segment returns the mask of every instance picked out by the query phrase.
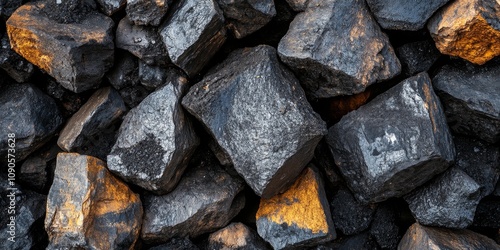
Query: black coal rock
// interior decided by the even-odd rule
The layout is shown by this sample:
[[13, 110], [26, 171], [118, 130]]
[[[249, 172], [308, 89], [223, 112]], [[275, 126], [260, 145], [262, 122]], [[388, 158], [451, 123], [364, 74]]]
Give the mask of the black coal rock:
[[4, 34], [0, 42], [0, 66], [11, 78], [20, 83], [28, 81], [34, 72], [34, 67], [33, 65], [11, 49], [10, 43], [7, 34]]
[[194, 243], [190, 241], [188, 237], [183, 237], [185, 238], [174, 238], [167, 243], [163, 244], [153, 247], [149, 248], [149, 250], [199, 250], [199, 249]]
[[372, 223], [370, 229], [369, 233], [375, 240], [381, 248], [386, 249], [396, 249], [401, 238], [400, 232], [399, 228], [397, 224], [397, 218], [396, 209], [387, 203], [383, 203], [378, 206]]
[[492, 228], [496, 229], [500, 228], [500, 197], [490, 197], [483, 198], [478, 205], [475, 213], [474, 220], [472, 225], [477, 227], [481, 227]]
[[171, 70], [172, 71], [176, 70], [172, 68], [166, 68], [159, 66], [152, 66], [145, 63], [139, 60], [139, 75], [140, 83], [147, 88], [151, 89], [155, 89], [167, 83], [166, 81], [168, 76], [172, 74]]
[[8, 19], [16, 9], [20, 7], [23, 3], [23, 0], [0, 0], [0, 16], [4, 21]]
[[110, 16], [122, 9], [124, 8], [127, 2], [127, 0], [95, 0], [99, 6], [100, 10], [107, 15]]
[[137, 25], [143, 25], [158, 26], [169, 9], [169, 6], [172, 0], [157, 0], [153, 1], [149, 0], [127, 0], [127, 4], [126, 8], [127, 18]]
[[348, 190], [344, 189], [341, 189], [333, 196], [331, 204], [332, 212], [332, 217], [335, 224], [336, 229], [340, 230], [343, 234], [348, 235], [352, 235], [357, 234], [367, 229], [370, 225], [373, 219], [376, 208], [376, 205], [365, 205], [356, 200], [352, 194]]
[[52, 182], [55, 168], [55, 160], [58, 153], [63, 151], [57, 146], [57, 144], [51, 141], [41, 148], [32, 154], [24, 161], [19, 169], [19, 182], [23, 185], [32, 189], [40, 193], [46, 194], [48, 191]]
[[438, 59], [441, 55], [435, 46], [433, 41], [426, 40], [404, 44], [396, 49], [396, 54], [397, 54], [402, 66], [402, 72], [407, 76], [411, 76], [421, 72], [428, 71], [431, 67]]
[[139, 73], [138, 59], [129, 53], [125, 51], [117, 51], [115, 60], [115, 64], [111, 70], [107, 72], [106, 77], [111, 85], [117, 90], [121, 90], [128, 87], [137, 86], [139, 83]]

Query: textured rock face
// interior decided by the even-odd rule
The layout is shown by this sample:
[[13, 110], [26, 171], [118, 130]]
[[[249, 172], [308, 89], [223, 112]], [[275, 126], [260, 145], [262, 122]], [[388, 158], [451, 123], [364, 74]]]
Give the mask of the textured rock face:
[[307, 7], [307, 3], [308, 5], [309, 0], [286, 0], [286, 1], [293, 10], [298, 12], [300, 11], [304, 11]]
[[31, 76], [33, 75], [34, 71], [34, 66], [12, 50], [10, 44], [7, 34], [5, 33], [0, 41], [0, 67], [12, 78], [19, 83], [28, 81]]
[[170, 71], [176, 71], [175, 69], [171, 68], [166, 68], [158, 66], [151, 66], [141, 61], [139, 63], [139, 75], [140, 83], [144, 86], [151, 89], [154, 89], [166, 83], [167, 77], [173, 73]]
[[302, 174], [288, 190], [269, 199], [262, 199], [256, 217], [258, 234], [265, 240], [271, 244], [274, 249], [279, 249], [303, 247], [310, 245], [314, 245], [334, 239], [336, 236], [327, 201], [323, 186], [319, 174], [310, 168], [306, 168]]
[[207, 249], [234, 250], [264, 250], [268, 249], [268, 248], [262, 238], [260, 238], [256, 232], [242, 223], [231, 223], [231, 224], [209, 235], [208, 241], [208, 245]]
[[376, 241], [381, 248], [386, 249], [396, 249], [401, 238], [400, 232], [399, 228], [397, 224], [397, 220], [396, 216], [399, 209], [395, 209], [395, 208], [386, 204], [378, 205], [370, 230], [370, 234]]
[[325, 124], [313, 110], [307, 102], [303, 91], [292, 73], [282, 66], [278, 61], [275, 50], [268, 45], [234, 51], [223, 63], [219, 65], [201, 81], [192, 87], [182, 102], [183, 106], [206, 126], [209, 132], [231, 159], [236, 170], [247, 182], [256, 194], [265, 198], [269, 198], [283, 190], [292, 183], [312, 157], [317, 144], [326, 131]]
[[172, 14], [162, 25], [159, 31], [165, 45], [169, 56], [173, 63], [184, 70], [190, 76], [194, 76], [203, 68], [222, 45], [226, 38], [226, 33], [223, 14], [217, 5], [213, 0], [187, 0], [182, 2]]
[[470, 65], [460, 66], [444, 66], [433, 79], [434, 86], [443, 103], [450, 128], [456, 132], [461, 134], [470, 135], [492, 143], [500, 142], [500, 85], [497, 83], [500, 78], [500, 65], [488, 64], [480, 67]]
[[329, 0], [311, 0], [305, 12], [297, 14], [288, 31], [279, 43], [278, 50], [281, 60], [291, 68], [300, 79], [308, 95], [314, 98], [324, 98], [342, 95], [350, 95], [362, 92], [368, 86], [376, 82], [389, 79], [400, 73], [401, 66], [387, 37], [380, 29], [362, 0], [349, 1]]
[[400, 30], [408, 30], [415, 31], [423, 28], [427, 21], [437, 9], [446, 4], [449, 0], [412, 1], [402, 1], [380, 0], [367, 0], [367, 3], [380, 26], [385, 29]]
[[86, 103], [82, 106], [80, 110], [71, 117], [60, 134], [57, 142], [61, 149], [68, 151], [81, 146], [85, 140], [98, 133], [102, 130], [106, 128], [126, 112], [126, 107], [121, 97], [118, 92], [110, 87], [106, 87], [95, 92]]
[[422, 73], [407, 79], [377, 97], [367, 104], [343, 117], [340, 122], [329, 129], [328, 142], [332, 151], [335, 161], [357, 199], [363, 202], [379, 202], [391, 197], [399, 197], [409, 192], [413, 189], [429, 180], [435, 175], [445, 170], [454, 159], [455, 151], [441, 105], [433, 90], [429, 77], [426, 73]]
[[460, 57], [476, 64], [484, 64], [495, 56], [500, 55], [500, 43], [496, 42], [500, 39], [500, 24], [499, 20], [500, 14], [500, 5], [498, 2], [489, 0], [486, 1], [476, 0], [471, 1], [463, 0], [454, 1], [440, 10], [429, 20], [428, 29], [432, 37], [436, 43], [436, 47], [444, 54]]
[[450, 168], [449, 170], [429, 183], [417, 189], [405, 197], [414, 216], [419, 223], [423, 225], [453, 228], [467, 228], [472, 222], [475, 211], [480, 199], [480, 186], [471, 178], [461, 170], [454, 168]]
[[44, 194], [48, 193], [51, 184], [53, 179], [53, 175], [55, 168], [55, 160], [58, 153], [63, 152], [56, 144], [50, 145], [50, 141], [46, 146], [43, 147], [39, 150], [31, 154], [22, 164], [18, 172], [19, 178], [19, 182], [36, 191]]
[[48, 233], [50, 242], [47, 249], [75, 249], [79, 248], [92, 249], [133, 249], [139, 236], [143, 211], [141, 201], [138, 195], [132, 192], [129, 187], [112, 175], [105, 167], [105, 163], [94, 157], [69, 153], [60, 153], [57, 158], [57, 163], [54, 180], [47, 199], [47, 211], [45, 219], [45, 229]]
[[6, 156], [8, 149], [8, 133], [15, 133], [15, 156], [18, 161], [25, 159], [31, 153], [41, 146], [56, 133], [63, 121], [62, 117], [56, 104], [53, 99], [46, 95], [33, 85], [29, 84], [14, 84], [3, 88], [0, 94], [0, 125], [3, 129], [0, 132], [0, 156]]
[[408, 76], [412, 76], [416, 74], [421, 72], [428, 71], [433, 64], [437, 61], [441, 54], [439, 52], [435, 47], [432, 41], [426, 40], [424, 41], [414, 42], [406, 44], [396, 49], [396, 54], [397, 54], [402, 66], [402, 71], [404, 75]]
[[399, 244], [398, 249], [437, 249], [441, 250], [448, 249], [500, 249], [500, 246], [496, 244], [493, 240], [487, 237], [468, 230], [454, 230], [439, 228], [422, 226], [416, 223], [415, 222], [408, 230]]
[[127, 0], [96, 0], [96, 1], [99, 5], [102, 12], [109, 16], [113, 15], [116, 12], [124, 8], [126, 3], [127, 3]]
[[127, 5], [126, 10], [127, 14], [127, 18], [137, 25], [145, 25], [158, 26], [161, 22], [163, 18], [166, 14], [168, 10], [171, 0], [157, 0], [153, 1], [149, 0], [127, 0]]
[[111, 70], [107, 72], [106, 77], [112, 86], [117, 90], [121, 90], [125, 88], [135, 86], [139, 84], [138, 65], [138, 59], [129, 53], [124, 51], [117, 51], [117, 56], [115, 60], [115, 64]]
[[344, 189], [340, 189], [333, 197], [331, 205], [332, 209], [332, 216], [335, 223], [335, 227], [339, 230], [346, 235], [352, 235], [357, 234], [367, 229], [370, 225], [372, 221], [375, 212], [376, 206], [372, 205], [364, 205], [359, 203], [352, 195], [349, 191]]
[[166, 85], [151, 94], [126, 115], [120, 129], [118, 138], [112, 150], [107, 159], [109, 169], [126, 181], [134, 184], [159, 194], [163, 194], [173, 189], [179, 180], [188, 163], [190, 157], [199, 144], [199, 140], [194, 131], [191, 123], [186, 116], [179, 101], [188, 88], [187, 79], [180, 74], [172, 71]]

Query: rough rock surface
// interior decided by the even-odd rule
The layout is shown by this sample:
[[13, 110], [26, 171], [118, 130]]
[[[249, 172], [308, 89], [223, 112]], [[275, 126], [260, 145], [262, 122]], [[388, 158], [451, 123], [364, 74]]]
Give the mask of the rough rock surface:
[[402, 66], [402, 73], [409, 77], [416, 74], [421, 72], [428, 71], [431, 67], [438, 59], [441, 55], [434, 45], [432, 41], [426, 40], [404, 44], [396, 49], [396, 54], [397, 54]]
[[397, 214], [396, 214], [399, 209], [396, 209], [386, 203], [378, 205], [369, 233], [375, 239], [379, 246], [383, 249], [396, 249], [401, 238], [400, 232], [399, 228], [397, 224]]
[[247, 182], [257, 195], [268, 198], [287, 188], [297, 177], [308, 162], [312, 159], [315, 147], [326, 131], [325, 124], [307, 102], [303, 91], [292, 73], [279, 63], [275, 49], [269, 46], [264, 45], [256, 47], [238, 50], [230, 54], [224, 62], [217, 66], [198, 83], [192, 87], [182, 102], [183, 106], [206, 126], [209, 132], [231, 159], [236, 170]]
[[407, 231], [400, 243], [397, 249], [437, 249], [441, 250], [448, 249], [481, 249], [496, 250], [500, 249], [500, 245], [498, 245], [491, 239], [483, 235], [465, 229], [455, 230], [433, 227], [427, 227], [414, 223]]
[[456, 132], [461, 134], [470, 135], [484, 140], [493, 143], [500, 141], [500, 84], [497, 83], [500, 78], [500, 64], [494, 62], [481, 67], [470, 65], [458, 65], [454, 66], [448, 65], [444, 66], [433, 79], [434, 86], [443, 103], [450, 128]]
[[335, 161], [357, 199], [363, 202], [379, 202], [391, 197], [399, 197], [407, 193], [431, 179], [435, 175], [443, 171], [454, 161], [455, 153], [453, 143], [440, 102], [434, 92], [429, 78], [426, 73], [421, 73], [401, 82], [357, 110], [353, 111], [342, 118], [340, 122], [331, 127], [329, 131], [328, 139]]
[[432, 14], [442, 6], [446, 4], [449, 0], [410, 1], [375, 0], [374, 0], [367, 0], [367, 3], [373, 13], [375, 18], [382, 28], [394, 30], [407, 30], [414, 31], [422, 29]]
[[297, 12], [302, 11], [304, 11], [307, 7], [309, 0], [286, 0], [286, 1], [293, 10]]
[[418, 188], [405, 197], [413, 214], [416, 220], [422, 225], [446, 227], [451, 228], [466, 228], [472, 223], [477, 206], [480, 200], [480, 186], [470, 177], [461, 170], [452, 167], [444, 173], [425, 185]]
[[499, 20], [500, 14], [500, 3], [489, 0], [485, 1], [479, 0], [458, 0], [451, 3], [438, 11], [429, 21], [427, 25], [429, 31], [436, 44], [436, 47], [444, 54], [460, 57], [476, 64], [484, 64], [495, 56], [500, 55], [500, 43], [497, 42], [500, 38], [500, 24]]
[[264, 240], [252, 229], [248, 227], [245, 224], [237, 222], [239, 223], [232, 223], [224, 228], [217, 231], [209, 235], [208, 240], [208, 244], [207, 249], [234, 250], [264, 250], [268, 249], [268, 248]]
[[99, 5], [102, 12], [109, 16], [113, 15], [115, 13], [120, 10], [124, 8], [126, 3], [127, 3], [127, 0], [95, 0]]
[[70, 153], [60, 153], [57, 158], [55, 176], [47, 200], [47, 211], [45, 219], [45, 229], [48, 233], [50, 242], [47, 249], [118, 249], [133, 249], [140, 232], [143, 210], [139, 195], [132, 192], [127, 185], [112, 175], [106, 168], [105, 163], [94, 157]]
[[226, 30], [224, 24], [224, 18], [222, 12], [213, 0], [186, 0], [181, 2], [174, 12], [170, 16], [161, 26], [159, 31], [167, 50], [169, 56], [172, 62], [183, 70], [190, 76], [196, 75], [208, 62], [224, 43], [226, 39]]
[[31, 84], [15, 84], [4, 87], [0, 93], [0, 127], [4, 129], [0, 129], [0, 156], [6, 156], [9, 148], [8, 134], [15, 133], [15, 155], [16, 161], [21, 161], [41, 146], [56, 133], [57, 129], [62, 125], [63, 120], [55, 101], [40, 90]]
[[172, 0], [154, 0], [156, 1], [148, 0], [127, 0], [127, 4], [126, 8], [127, 18], [137, 25], [143, 25], [158, 26], [161, 22], [163, 18], [166, 14], [169, 8], [169, 5]]
[[145, 63], [139, 60], [139, 79], [141, 84], [147, 88], [155, 89], [161, 86], [166, 83], [167, 77], [173, 73], [171, 72], [176, 70], [172, 68], [166, 68], [159, 66], [152, 66]]
[[381, 31], [378, 25], [369, 12], [363, 0], [348, 1], [334, 0], [310, 0], [306, 12], [299, 13], [291, 24], [287, 33], [279, 43], [278, 52], [282, 61], [286, 64], [296, 73], [305, 89], [307, 94], [313, 98], [324, 98], [342, 95], [350, 95], [362, 92], [365, 88], [373, 83], [389, 79], [400, 73], [401, 67], [387, 36]]
[[135, 86], [139, 84], [138, 65], [138, 59], [132, 55], [128, 52], [124, 51], [117, 51], [115, 60], [115, 64], [111, 70], [107, 72], [106, 77], [111, 85], [117, 90], [121, 90], [125, 88]]
[[73, 115], [67, 122], [60, 134], [57, 143], [64, 151], [72, 151], [73, 149], [81, 146], [85, 140], [98, 133], [114, 122], [126, 112], [126, 107], [121, 97], [117, 91], [110, 87], [106, 87], [96, 91], [90, 98], [81, 108], [78, 112]]
[[9, 40], [7, 34], [3, 34], [5, 35], [1, 38], [0, 45], [0, 67], [12, 78], [19, 83], [28, 81], [31, 76], [33, 75], [34, 71], [34, 66], [18, 54], [14, 52], [11, 48]]
[[307, 167], [296, 181], [288, 190], [269, 199], [262, 198], [256, 216], [258, 234], [265, 240], [271, 244], [274, 249], [296, 248], [308, 246], [326, 242], [334, 239], [336, 235], [329, 209], [328, 203], [320, 175], [314, 170]]
[[367, 229], [370, 225], [373, 219], [376, 208], [376, 205], [365, 205], [356, 200], [352, 194], [348, 190], [344, 189], [341, 189], [333, 196], [331, 204], [332, 212], [332, 217], [335, 224], [336, 229], [340, 230], [344, 235], [352, 235], [357, 234]]
[[61, 85], [70, 90], [77, 93], [94, 88], [98, 85], [105, 72], [112, 66], [114, 49], [112, 30], [114, 23], [110, 18], [100, 14], [92, 12], [85, 16], [81, 22], [68, 24], [60, 23], [51, 19], [43, 12], [44, 2], [32, 2], [19, 7], [7, 22], [7, 29], [12, 49], [29, 61], [56, 79]]
[[173, 189], [179, 180], [199, 142], [191, 123], [181, 106], [181, 97], [187, 91], [188, 85], [187, 79], [179, 73], [172, 71], [166, 85], [151, 94], [126, 115], [119, 131], [119, 136], [111, 152], [107, 158], [108, 166], [111, 171], [126, 181], [159, 194], [164, 194]]

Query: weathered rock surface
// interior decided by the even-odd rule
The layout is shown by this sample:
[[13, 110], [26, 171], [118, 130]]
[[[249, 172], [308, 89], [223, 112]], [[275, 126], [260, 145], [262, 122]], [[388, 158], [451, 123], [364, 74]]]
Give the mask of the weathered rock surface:
[[224, 43], [226, 38], [226, 30], [224, 24], [224, 18], [222, 12], [213, 0], [187, 0], [181, 2], [177, 9], [173, 12], [161, 26], [159, 31], [170, 58], [173, 63], [184, 70], [190, 76], [194, 76], [203, 68]]
[[394, 30], [407, 30], [414, 31], [422, 29], [432, 14], [442, 6], [446, 4], [449, 0], [419, 1], [402, 1], [380, 0], [367, 0], [367, 3], [373, 13], [375, 18], [382, 28]]
[[217, 163], [215, 159], [211, 156], [202, 158], [198, 161], [194, 161], [192, 165], [188, 169], [175, 189], [166, 195], [158, 196], [148, 194], [143, 197], [145, 212], [141, 237], [147, 243], [161, 243], [166, 242], [175, 237], [195, 237], [208, 232], [214, 231], [227, 225], [231, 220], [243, 208], [245, 201], [245, 197], [241, 192], [244, 187], [243, 181], [234, 178], [222, 169]]
[[34, 71], [34, 66], [12, 50], [10, 44], [7, 34], [4, 34], [0, 42], [0, 67], [12, 78], [16, 81], [20, 83], [28, 81], [31, 76], [33, 75]]
[[184, 238], [175, 238], [170, 241], [168, 243], [162, 244], [148, 249], [151, 250], [199, 250], [199, 248], [186, 237]]
[[7, 22], [7, 29], [12, 49], [29, 61], [52, 76], [64, 87], [76, 93], [94, 88], [99, 85], [104, 74], [113, 64], [114, 43], [112, 34], [113, 22], [110, 18], [103, 15], [91, 12], [79, 23], [63, 24], [51, 19], [43, 12], [45, 2], [35, 2], [26, 4], [19, 8], [15, 12]]
[[340, 230], [344, 235], [352, 235], [357, 234], [367, 229], [370, 225], [374, 217], [374, 214], [376, 209], [376, 205], [365, 205], [356, 200], [353, 196], [347, 189], [341, 189], [333, 196], [331, 204], [332, 212], [332, 217], [335, 224], [336, 229]]
[[386, 249], [396, 249], [401, 238], [398, 225], [397, 224], [397, 210], [393, 207], [385, 203], [378, 206], [372, 223], [370, 229], [369, 233], [376, 241], [381, 248]]
[[114, 122], [126, 112], [126, 107], [121, 97], [117, 91], [110, 87], [98, 89], [81, 108], [81, 109], [70, 118], [61, 132], [58, 139], [57, 143], [64, 151], [71, 151], [75, 148], [82, 146], [85, 140], [98, 133]]
[[139, 75], [140, 83], [147, 88], [154, 89], [161, 86], [166, 83], [167, 77], [173, 73], [169, 71], [176, 71], [172, 68], [166, 68], [159, 66], [152, 66], [145, 63], [139, 60]]
[[[57, 106], [53, 99], [48, 96], [31, 84], [16, 84], [6, 86], [0, 93], [0, 124], [3, 129], [0, 132], [0, 156], [6, 156], [9, 148], [9, 143], [14, 142], [15, 155], [16, 161], [21, 161], [41, 146], [55, 134], [57, 130], [63, 122], [61, 115]], [[8, 141], [10, 133], [15, 133], [15, 141]]]
[[429, 21], [427, 26], [430, 33], [441, 53], [453, 56], [457, 56], [477, 64], [484, 64], [495, 56], [500, 55], [500, 43], [497, 42], [500, 38], [500, 24], [499, 20], [500, 14], [500, 4], [495, 1], [486, 1], [474, 0], [470, 1], [462, 0], [452, 2], [438, 11]]
[[265, 240], [271, 244], [274, 249], [279, 249], [304, 247], [326, 242], [334, 239], [336, 235], [329, 209], [328, 203], [321, 178], [317, 172], [310, 168], [306, 168], [301, 175], [296, 181], [288, 190], [269, 199], [262, 198], [256, 216], [258, 234]]
[[363, 0], [350, 1], [328, 0], [310, 0], [306, 10], [298, 14], [290, 25], [288, 32], [279, 43], [278, 52], [282, 61], [286, 64], [296, 73], [309, 96], [313, 98], [324, 98], [342, 95], [350, 95], [362, 92], [368, 86], [377, 82], [389, 79], [400, 73], [401, 68], [400, 63], [393, 50], [386, 35], [382, 33], [378, 25], [369, 12]]
[[115, 60], [115, 64], [111, 70], [107, 72], [106, 77], [111, 85], [117, 90], [121, 90], [125, 88], [134, 86], [139, 85], [139, 73], [138, 59], [129, 53], [125, 51], [117, 51]]
[[231, 159], [236, 170], [247, 182], [257, 195], [268, 198], [287, 188], [292, 183], [312, 157], [316, 146], [325, 133], [325, 124], [313, 110], [307, 102], [303, 91], [292, 73], [280, 64], [274, 48], [265, 45], [235, 51], [222, 63], [206, 75], [204, 79], [192, 87], [182, 102], [183, 106], [206, 126], [209, 132]]
[[119, 22], [116, 33], [116, 47], [123, 49], [128, 51], [146, 63], [153, 65], [164, 65], [170, 62], [166, 50], [165, 46], [158, 32], [156, 27], [144, 26], [135, 25], [125, 17]]
[[58, 153], [63, 151], [54, 143], [51, 145], [51, 141], [37, 151], [31, 154], [22, 164], [19, 169], [18, 174], [20, 183], [40, 193], [48, 193], [51, 184], [53, 179], [53, 174], [55, 170], [55, 160]]
[[168, 11], [171, 0], [158, 0], [154, 1], [148, 0], [127, 0], [127, 4], [126, 8], [127, 18], [137, 25], [143, 25], [158, 26]]
[[494, 143], [500, 141], [500, 85], [497, 83], [500, 78], [500, 64], [493, 63], [479, 67], [470, 65], [460, 66], [444, 66], [433, 79], [434, 88], [439, 96], [443, 103], [450, 128], [456, 132], [462, 134], [469, 135]]
[[172, 71], [165, 86], [152, 93], [126, 115], [120, 129], [118, 138], [112, 150], [107, 159], [109, 169], [115, 174], [127, 181], [158, 194], [165, 194], [174, 188], [188, 164], [190, 157], [200, 142], [195, 133], [191, 123], [186, 116], [181, 106], [181, 98], [188, 88], [188, 80], [179, 73]]
[[422, 225], [446, 227], [451, 228], [465, 228], [471, 225], [478, 204], [480, 200], [480, 186], [470, 177], [462, 171], [452, 167], [444, 173], [423, 186], [410, 193], [405, 199], [408, 203], [409, 207], [417, 221]]
[[131, 191], [128, 186], [111, 174], [106, 168], [105, 163], [94, 157], [70, 153], [60, 153], [57, 158], [57, 163], [54, 181], [49, 192], [47, 203], [47, 211], [45, 219], [45, 229], [48, 233], [50, 242], [47, 249], [76, 249], [80, 248], [91, 249], [133, 249], [139, 235], [143, 212], [140, 196]]
[[335, 161], [357, 199], [363, 202], [379, 202], [391, 197], [399, 197], [428, 181], [435, 175], [445, 170], [455, 158], [455, 152], [452, 140], [440, 102], [434, 92], [429, 78], [426, 73], [421, 73], [413, 77], [407, 79], [377, 97], [367, 104], [343, 117], [340, 122], [331, 127], [329, 131], [328, 139]]
[[407, 76], [411, 76], [421, 72], [428, 71], [431, 67], [438, 59], [441, 55], [432, 42], [428, 40], [423, 40], [425, 41], [421, 41], [404, 44], [396, 49], [396, 54], [397, 54], [402, 66], [402, 72]]
[[286, 0], [286, 1], [293, 10], [297, 12], [302, 11], [304, 11], [307, 7], [309, 0]]
[[99, 5], [100, 6], [100, 10], [107, 15], [110, 16], [117, 12], [118, 11], [124, 8], [126, 3], [127, 3], [127, 0], [95, 0]]
[[264, 250], [268, 249], [268, 248], [264, 240], [252, 229], [248, 227], [245, 224], [237, 222], [239, 223], [232, 223], [224, 228], [217, 231], [209, 235], [208, 240], [208, 245], [206, 249], [235, 250]]
[[457, 230], [422, 226], [415, 222], [408, 230], [399, 244], [398, 249], [437, 249], [441, 250], [448, 249], [500, 249], [500, 246], [496, 244], [493, 240], [483, 235], [465, 229]]
[[267, 24], [276, 15], [276, 11], [274, 3], [274, 0], [254, 1], [256, 0], [216, 0], [222, 10], [227, 23], [228, 23], [228, 27], [233, 33], [236, 38], [240, 39], [258, 30]]

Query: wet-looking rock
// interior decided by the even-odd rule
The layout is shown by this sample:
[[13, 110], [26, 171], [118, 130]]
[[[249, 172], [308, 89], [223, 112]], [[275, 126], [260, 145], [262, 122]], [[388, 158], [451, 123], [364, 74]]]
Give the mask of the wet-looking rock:
[[172, 0], [127, 0], [127, 5], [126, 10], [127, 14], [127, 18], [137, 25], [145, 25], [158, 26], [161, 22], [163, 18], [166, 14], [169, 8], [169, 5]]

